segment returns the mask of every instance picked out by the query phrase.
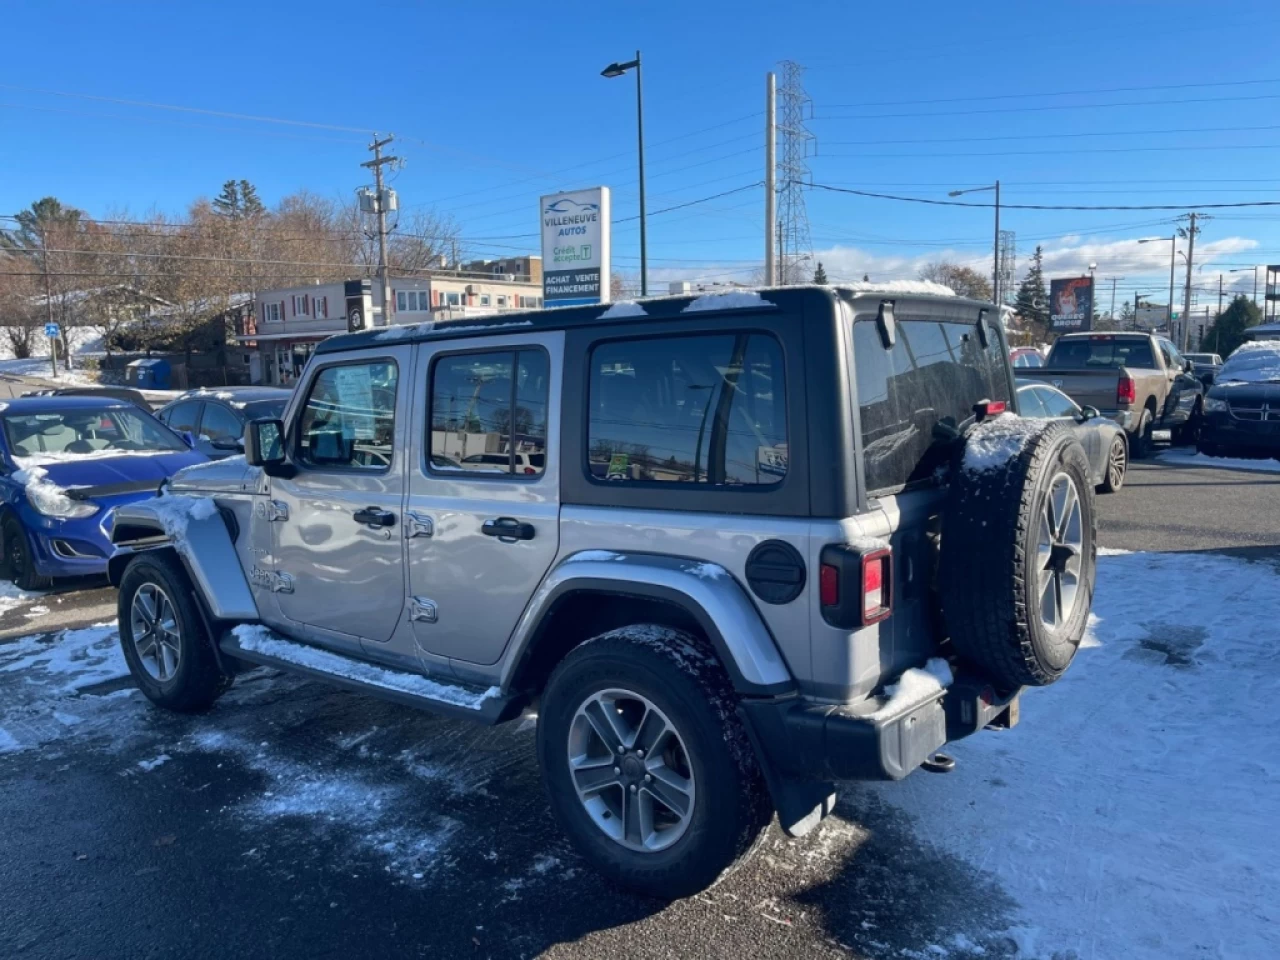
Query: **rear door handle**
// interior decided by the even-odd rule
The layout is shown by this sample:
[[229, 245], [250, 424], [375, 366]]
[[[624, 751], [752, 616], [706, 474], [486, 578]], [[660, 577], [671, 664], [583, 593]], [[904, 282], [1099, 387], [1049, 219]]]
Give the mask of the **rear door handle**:
[[490, 519], [483, 522], [481, 532], [487, 536], [497, 537], [504, 540], [532, 540], [536, 534], [533, 524], [522, 522], [510, 517], [500, 517], [495, 519]]
[[389, 511], [374, 507], [367, 507], [354, 512], [353, 517], [358, 522], [373, 527], [389, 527], [395, 525], [396, 515]]

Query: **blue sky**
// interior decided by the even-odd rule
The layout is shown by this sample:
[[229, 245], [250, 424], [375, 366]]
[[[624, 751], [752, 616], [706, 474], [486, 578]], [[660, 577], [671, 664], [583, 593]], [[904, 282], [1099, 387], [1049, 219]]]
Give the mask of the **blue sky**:
[[[695, 2], [513, 4], [331, 3], [44, 3], [6, 7], [6, 53], [0, 69], [0, 212], [10, 213], [50, 193], [97, 216], [158, 208], [175, 214], [231, 177], [254, 181], [268, 204], [298, 189], [344, 198], [361, 185], [368, 131], [395, 132], [406, 165], [395, 181], [403, 208], [433, 207], [458, 219], [470, 250], [482, 256], [536, 251], [538, 194], [603, 183], [613, 187], [616, 219], [636, 213], [634, 82], [598, 76], [605, 64], [644, 51], [651, 277], [748, 279], [762, 259], [763, 203], [758, 187], [667, 214], [653, 212], [761, 180], [764, 74], [785, 58], [804, 64], [817, 152], [809, 163], [815, 183], [944, 200], [949, 189], [1003, 180], [1005, 204], [1177, 204], [1179, 211], [1004, 211], [1004, 226], [1017, 232], [1020, 266], [1041, 242], [1051, 275], [1075, 275], [1095, 261], [1104, 308], [1115, 276], [1120, 297], [1167, 290], [1169, 245], [1135, 241], [1172, 233], [1174, 216], [1195, 204], [1280, 199], [1280, 61], [1265, 46], [1280, 26], [1280, 6], [1263, 3], [906, 4]], [[926, 206], [812, 190], [806, 196], [815, 250], [834, 278], [912, 277], [923, 261], [943, 257], [990, 270], [991, 210]], [[1217, 211], [1197, 241], [1199, 302], [1216, 304], [1217, 272], [1240, 268], [1226, 280], [1252, 292], [1252, 265], [1280, 261], [1280, 207]], [[633, 273], [638, 267], [638, 234], [633, 220], [615, 230], [615, 269]], [[295, 123], [268, 123], [217, 114], [277, 118]]]

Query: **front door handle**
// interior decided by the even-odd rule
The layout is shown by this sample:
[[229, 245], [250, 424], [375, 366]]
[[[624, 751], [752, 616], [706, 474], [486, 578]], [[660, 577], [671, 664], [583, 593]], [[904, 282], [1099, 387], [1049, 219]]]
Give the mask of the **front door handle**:
[[395, 525], [396, 515], [390, 511], [374, 507], [367, 507], [354, 512], [353, 517], [358, 522], [373, 527], [389, 527]]
[[500, 517], [495, 519], [490, 519], [483, 522], [481, 532], [487, 536], [497, 537], [504, 540], [532, 540], [536, 534], [533, 524], [522, 522], [510, 517]]

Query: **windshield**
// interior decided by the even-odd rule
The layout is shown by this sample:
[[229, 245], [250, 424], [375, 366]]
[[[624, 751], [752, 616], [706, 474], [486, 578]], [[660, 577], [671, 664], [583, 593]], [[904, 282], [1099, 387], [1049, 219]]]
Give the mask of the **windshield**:
[[1097, 368], [1116, 369], [1122, 366], [1141, 368], [1155, 368], [1155, 363], [1149, 339], [1126, 339], [1100, 338], [1094, 339], [1060, 340], [1053, 348], [1048, 359], [1047, 367], [1066, 369], [1093, 369]]
[[180, 452], [188, 449], [181, 439], [149, 415], [130, 407], [82, 408], [27, 414], [10, 414], [4, 417], [4, 432], [10, 452], [15, 458], [32, 458], [44, 460], [66, 460], [111, 454]]
[[287, 397], [276, 400], [255, 401], [245, 404], [243, 411], [247, 421], [262, 419], [278, 419], [282, 417], [287, 401]]
[[1196, 363], [1215, 364], [1222, 362], [1215, 354], [1202, 353], [1187, 353], [1183, 355], [1188, 359]]
[[1261, 349], [1255, 348], [1233, 355], [1227, 362], [1218, 375], [1218, 382], [1242, 382], [1273, 383], [1280, 382], [1280, 347], [1272, 349]]

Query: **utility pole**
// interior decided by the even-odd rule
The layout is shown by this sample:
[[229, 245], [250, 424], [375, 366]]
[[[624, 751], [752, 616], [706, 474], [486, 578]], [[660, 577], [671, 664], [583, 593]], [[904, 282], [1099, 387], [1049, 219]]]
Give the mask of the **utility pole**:
[[776, 78], [774, 72], [768, 72], [766, 84], [765, 142], [765, 214], [764, 218], [765, 246], [765, 286], [773, 286], [777, 284], [774, 251], [773, 225], [776, 221]]
[[[42, 268], [44, 283], [46, 303], [46, 326], [53, 325], [51, 282], [49, 270], [47, 244], [43, 223], [38, 220], [39, 226], [39, 232], [42, 256]], [[51, 353], [52, 375], [56, 379], [58, 374], [57, 357], [57, 337], [49, 337]]]
[[1222, 314], [1222, 305], [1224, 288], [1223, 287], [1223, 275], [1220, 271], [1219, 282], [1218, 309], [1218, 317], [1220, 318]]
[[1196, 212], [1190, 212], [1189, 217], [1189, 227], [1186, 231], [1188, 239], [1187, 266], [1183, 315], [1186, 320], [1183, 325], [1179, 346], [1180, 350], [1187, 351], [1187, 336], [1191, 311], [1191, 291], [1195, 236], [1198, 232]]
[[378, 275], [382, 292], [382, 309], [384, 326], [390, 326], [393, 308], [389, 283], [387, 258], [386, 197], [382, 172], [383, 165], [397, 163], [399, 158], [390, 156], [384, 157], [381, 153], [382, 148], [395, 140], [392, 134], [379, 141], [375, 134], [373, 142], [368, 149], [375, 155], [373, 160], [364, 162], [360, 166], [373, 169], [375, 179], [375, 205], [378, 225], [379, 259]]
[[1141, 294], [1135, 293], [1134, 315], [1132, 322], [1132, 328], [1135, 332], [1138, 328], [1138, 312], [1140, 308], [1140, 304]]
[[1115, 311], [1116, 305], [1116, 290], [1117, 280], [1122, 278], [1113, 277], [1112, 286], [1111, 306], [1109, 313], [1109, 318], [1112, 323], [1115, 323], [1116, 317]]

